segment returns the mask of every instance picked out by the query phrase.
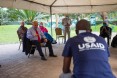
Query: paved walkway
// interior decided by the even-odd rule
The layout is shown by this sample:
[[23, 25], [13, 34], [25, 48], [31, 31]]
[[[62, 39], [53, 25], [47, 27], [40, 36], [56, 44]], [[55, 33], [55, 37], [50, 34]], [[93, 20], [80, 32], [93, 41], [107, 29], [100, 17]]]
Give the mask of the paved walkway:
[[[61, 52], [63, 48], [63, 45], [55, 45], [53, 46], [55, 54], [59, 55], [58, 56], [57, 58], [48, 57], [48, 59], [49, 60], [45, 61], [40, 60], [40, 58], [38, 52], [36, 51], [34, 56], [31, 56], [29, 59], [26, 55], [25, 57], [25, 53], [21, 52], [21, 50], [18, 51], [18, 48], [19, 44], [9, 44], [7, 45], [0, 45], [0, 63], [2, 66], [2, 68], [0, 68], [0, 78], [58, 78], [59, 73], [61, 72], [62, 62]], [[47, 51], [48, 53], [48, 50]]]
[[[2, 66], [2, 68], [0, 68], [0, 78], [58, 78], [59, 74], [61, 73], [62, 63], [62, 59], [63, 59], [61, 55], [64, 45], [65, 44], [59, 44], [61, 45], [57, 44], [53, 45], [54, 50], [55, 54], [59, 55], [58, 56], [57, 58], [48, 57], [48, 59], [49, 60], [45, 61], [40, 60], [40, 58], [38, 52], [36, 51], [34, 56], [32, 56], [29, 58], [22, 52], [20, 51], [22, 50], [18, 50], [18, 48], [19, 44], [10, 44], [6, 45], [0, 45], [0, 63]], [[113, 73], [117, 75], [117, 48], [110, 48], [111, 53], [110, 62], [112, 67]], [[48, 53], [48, 50], [47, 51]]]

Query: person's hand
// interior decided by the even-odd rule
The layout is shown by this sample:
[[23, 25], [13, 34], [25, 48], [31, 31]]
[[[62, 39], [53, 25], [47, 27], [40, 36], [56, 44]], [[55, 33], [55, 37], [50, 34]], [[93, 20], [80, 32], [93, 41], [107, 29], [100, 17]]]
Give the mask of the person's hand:
[[35, 34], [36, 38], [38, 35], [39, 34]]
[[45, 39], [44, 38], [44, 42], [47, 42], [49, 40]]

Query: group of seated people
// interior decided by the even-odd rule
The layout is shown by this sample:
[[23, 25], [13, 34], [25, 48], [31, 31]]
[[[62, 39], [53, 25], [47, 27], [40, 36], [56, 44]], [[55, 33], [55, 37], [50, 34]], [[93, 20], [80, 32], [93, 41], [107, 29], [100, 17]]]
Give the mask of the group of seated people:
[[[49, 36], [48, 30], [44, 27], [42, 22], [41, 21], [39, 28], [38, 26], [38, 22], [37, 21], [33, 21], [32, 23], [32, 27], [28, 29], [24, 26], [24, 22], [21, 22], [21, 25], [17, 31], [17, 32], [19, 39], [22, 39], [23, 43], [23, 53], [24, 51], [27, 56], [30, 52], [31, 46], [31, 45], [35, 45], [41, 57], [41, 60], [47, 60], [44, 55], [42, 51], [41, 44], [39, 43], [46, 43], [47, 48], [48, 46], [49, 52], [49, 56], [52, 57], [58, 57], [55, 55], [54, 54], [52, 46], [52, 43], [56, 43], [56, 42], [51, 36], [50, 34]], [[35, 50], [32, 50], [31, 53], [31, 54], [35, 54], [34, 53]]]
[[[48, 32], [48, 30], [44, 27], [42, 22], [41, 21], [38, 27], [38, 23], [37, 21], [33, 21], [32, 26], [32, 27], [28, 29], [24, 26], [24, 22], [21, 22], [21, 25], [17, 31], [17, 33], [19, 37], [19, 40], [20, 38], [23, 42], [23, 52], [25, 52], [27, 56], [29, 54], [31, 45], [36, 45], [37, 49], [38, 50], [42, 60], [46, 60], [46, 58], [45, 58], [43, 53], [41, 47], [40, 43], [44, 42], [48, 48], [49, 50], [49, 56], [54, 57], [56, 57], [56, 55], [54, 55], [52, 45], [52, 43], [56, 44], [56, 42]], [[100, 35], [98, 35], [104, 38], [108, 38], [107, 39], [108, 46], [110, 42], [109, 42], [111, 38], [112, 29], [104, 22], [103, 21], [103, 25], [100, 29]], [[31, 54], [34, 54], [34, 51], [36, 50], [32, 50]]]

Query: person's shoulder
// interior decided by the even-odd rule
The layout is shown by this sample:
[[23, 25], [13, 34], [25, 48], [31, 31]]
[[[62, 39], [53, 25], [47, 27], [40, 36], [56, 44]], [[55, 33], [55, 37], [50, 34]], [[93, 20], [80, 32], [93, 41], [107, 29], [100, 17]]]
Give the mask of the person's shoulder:
[[109, 29], [113, 29], [112, 28], [108, 26]]
[[101, 28], [105, 27], [103, 26], [99, 27]]
[[74, 36], [74, 37], [69, 38], [67, 42], [72, 43], [70, 42], [74, 42], [77, 37], [78, 36]]
[[20, 26], [17, 31], [21, 31], [22, 30], [21, 26]]
[[93, 33], [89, 32], [90, 33], [84, 33], [80, 35], [80, 37], [84, 34], [85, 34], [84, 37], [87, 36], [91, 36], [97, 38], [101, 38], [101, 37]]
[[101, 37], [93, 33], [90, 34], [93, 36], [98, 38], [102, 38]]
[[22, 27], [21, 26], [17, 29], [21, 29]]
[[46, 29], [46, 27], [44, 25], [43, 27]]
[[31, 27], [27, 30], [32, 30], [34, 28], [32, 27]]
[[92, 37], [93, 36], [97, 39], [105, 42], [104, 38], [95, 34], [92, 33]]
[[101, 26], [102, 29], [107, 27], [105, 26]]

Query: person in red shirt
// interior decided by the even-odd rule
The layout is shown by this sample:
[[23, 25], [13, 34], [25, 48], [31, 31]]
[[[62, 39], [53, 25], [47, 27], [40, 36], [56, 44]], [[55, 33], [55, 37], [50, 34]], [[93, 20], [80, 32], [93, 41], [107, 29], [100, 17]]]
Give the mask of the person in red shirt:
[[57, 43], [48, 32], [47, 28], [44, 26], [43, 27], [43, 22], [40, 22], [40, 23], [39, 27], [46, 37], [51, 43], [56, 44]]
[[48, 33], [48, 30], [44, 27], [42, 22], [41, 21], [39, 27], [43, 33]]

